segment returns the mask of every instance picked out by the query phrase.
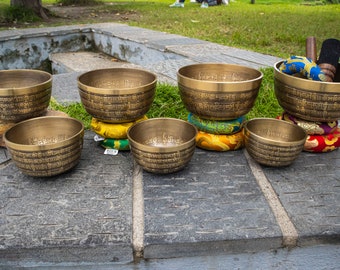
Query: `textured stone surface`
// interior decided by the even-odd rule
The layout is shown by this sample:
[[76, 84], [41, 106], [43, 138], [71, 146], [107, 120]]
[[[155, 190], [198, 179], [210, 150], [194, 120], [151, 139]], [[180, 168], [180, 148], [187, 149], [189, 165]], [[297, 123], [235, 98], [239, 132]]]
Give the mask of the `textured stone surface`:
[[264, 167], [263, 170], [277, 193], [283, 205], [288, 213], [298, 232], [300, 239], [300, 243], [324, 241], [340, 242], [340, 154], [338, 150], [329, 153], [315, 154], [303, 152], [295, 162], [291, 166], [284, 168], [272, 168]]
[[185, 56], [197, 62], [215, 62], [235, 64], [243, 65], [258, 69], [258, 68], [271, 66], [275, 65], [273, 64], [281, 59], [276, 57], [252, 52], [245, 50], [230, 47], [212, 43], [207, 42], [200, 44], [192, 44], [188, 45], [184, 44], [183, 45], [179, 44], [172, 46], [168, 46], [167, 49], [172, 52]]
[[9, 162], [10, 156], [9, 158], [9, 154], [6, 148], [4, 147], [0, 147], [0, 170], [2, 167], [8, 160]]
[[278, 247], [281, 243], [281, 232], [268, 205], [263, 197], [249, 168], [242, 151], [228, 152], [211, 152], [197, 149], [191, 162], [184, 170], [174, 174], [162, 176], [144, 172], [145, 227], [145, 246], [144, 257], [150, 258], [193, 255], [220, 252], [234, 252], [239, 249], [250, 250], [255, 247], [259, 249], [264, 242], [272, 247]]
[[80, 102], [80, 98], [78, 90], [77, 79], [78, 76], [82, 74], [82, 72], [69, 72], [71, 73], [66, 73], [53, 76], [52, 93], [52, 97], [56, 99], [57, 101], [61, 103], [65, 103]]
[[96, 69], [113, 68], [121, 67], [126, 68], [142, 68], [140, 66], [125, 62], [117, 61], [117, 59], [110, 56], [102, 53], [88, 52], [74, 52], [64, 53], [50, 54], [50, 59], [52, 62], [52, 68], [53, 74], [65, 73], [72, 72], [84, 72]]
[[23, 175], [12, 162], [1, 169], [0, 216], [0, 258], [5, 258], [9, 260], [39, 260], [52, 262], [75, 261], [93, 261], [109, 262], [113, 260], [122, 261], [132, 261], [131, 234], [131, 218], [132, 200], [131, 187], [132, 163], [129, 154], [120, 153], [119, 156], [109, 156], [103, 154], [103, 149], [94, 143], [93, 134], [87, 132], [81, 159], [78, 165], [72, 171], [50, 178], [35, 178]]

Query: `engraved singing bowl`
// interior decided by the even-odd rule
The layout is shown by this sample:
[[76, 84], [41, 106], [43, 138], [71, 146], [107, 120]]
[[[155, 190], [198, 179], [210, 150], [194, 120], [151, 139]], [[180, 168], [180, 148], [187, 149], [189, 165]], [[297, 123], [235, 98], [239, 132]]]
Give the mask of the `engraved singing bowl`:
[[274, 82], [275, 94], [279, 104], [286, 112], [298, 118], [313, 122], [330, 122], [340, 119], [340, 82], [325, 82], [310, 80], [286, 74], [280, 71], [279, 68], [282, 62], [282, 60], [274, 65]]
[[44, 115], [46, 112], [50, 102], [52, 87], [52, 75], [46, 72], [37, 70], [19, 70], [0, 70], [0, 122], [9, 122], [16, 123], [28, 119]]
[[307, 136], [306, 132], [300, 127], [294, 124], [282, 120], [267, 118], [255, 118], [246, 122], [243, 129], [246, 149], [250, 156], [259, 163], [264, 165], [276, 167], [288, 166], [297, 158], [303, 149]]
[[47, 177], [57, 175], [65, 172], [76, 166], [80, 158], [83, 144], [84, 128], [83, 123], [71, 117], [48, 116], [30, 119], [20, 122], [5, 132], [4, 139], [6, 145], [16, 166], [25, 174], [38, 177]]
[[127, 134], [132, 154], [136, 162], [145, 170], [152, 173], [160, 174], [164, 174], [176, 172], [184, 168], [190, 161], [194, 153], [196, 145], [195, 138], [197, 134], [197, 130], [195, 126], [183, 120], [172, 118], [155, 118], [136, 123], [131, 127], [130, 127]]
[[154, 99], [157, 81], [156, 75], [150, 72], [141, 69], [127, 68], [112, 68], [108, 69], [102, 69], [90, 71], [83, 74], [78, 77], [78, 88], [82, 104], [88, 113], [95, 118], [103, 122], [116, 123], [131, 122], [145, 115], [150, 108]]
[[216, 63], [204, 63], [185, 66], [179, 69], [177, 73], [178, 85], [181, 98], [187, 110], [204, 119], [215, 120], [226, 120], [235, 119], [248, 113], [252, 108], [256, 99], [262, 80], [263, 74], [259, 71], [255, 69], [239, 65]]

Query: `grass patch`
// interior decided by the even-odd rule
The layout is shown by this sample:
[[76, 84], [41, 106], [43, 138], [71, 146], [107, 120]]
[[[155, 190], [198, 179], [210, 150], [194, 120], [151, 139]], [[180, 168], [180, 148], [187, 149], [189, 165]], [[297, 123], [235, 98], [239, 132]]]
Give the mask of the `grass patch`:
[[252, 109], [247, 115], [247, 118], [250, 119], [258, 117], [264, 117], [275, 118], [279, 115], [282, 114], [283, 110], [279, 104], [275, 96], [274, 87], [274, 68], [266, 68], [260, 70], [263, 74], [263, 78], [259, 92], [258, 96]]
[[179, 94], [178, 87], [164, 84], [158, 84], [157, 86], [155, 98], [150, 110], [147, 115], [149, 118], [162, 117], [168, 117], [177, 118], [181, 119], [186, 120], [189, 112], [185, 109], [184, 105], [181, 101], [180, 95]]
[[91, 116], [87, 113], [85, 109], [81, 103], [73, 103], [61, 104], [57, 102], [54, 98], [51, 98], [49, 109], [59, 111], [66, 113], [71, 117], [75, 118], [83, 122], [85, 128], [88, 129], [90, 128]]

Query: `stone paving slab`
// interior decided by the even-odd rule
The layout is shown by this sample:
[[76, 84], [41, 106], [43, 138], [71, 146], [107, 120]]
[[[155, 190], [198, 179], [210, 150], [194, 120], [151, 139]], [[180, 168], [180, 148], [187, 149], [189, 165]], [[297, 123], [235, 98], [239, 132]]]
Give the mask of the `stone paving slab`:
[[188, 45], [184, 44], [179, 44], [172, 46], [167, 46], [167, 50], [184, 56], [194, 61], [202, 63], [207, 62], [214, 62], [235, 64], [247, 66], [257, 69], [267, 67], [271, 67], [277, 62], [281, 60], [280, 58], [253, 52], [241, 49], [234, 48], [208, 42], [204, 42], [206, 43]]
[[123, 40], [128, 40], [136, 42], [141, 44], [145, 44], [149, 47], [159, 49], [165, 51], [167, 45], [180, 44], [204, 44], [206, 42], [198, 39], [190, 38], [184, 36], [157, 31], [152, 30], [143, 28], [130, 26], [122, 24], [116, 23], [104, 23], [102, 24], [97, 24], [93, 25], [93, 31], [97, 33], [102, 33], [106, 35], [111, 35], [122, 39]]
[[316, 154], [303, 152], [295, 162], [291, 166], [283, 168], [275, 168], [263, 167], [264, 173], [274, 188], [287, 212], [295, 226], [299, 235], [299, 244], [309, 244], [317, 242], [335, 242], [340, 243], [340, 154], [339, 149], [329, 153]]
[[133, 252], [131, 243], [132, 217], [132, 163], [130, 155], [125, 153], [120, 153], [119, 157], [104, 155], [103, 149], [94, 142], [92, 132], [86, 132], [83, 151], [79, 164], [71, 171], [58, 176], [47, 178], [36, 178], [23, 175], [11, 161], [0, 169], [0, 262], [7, 261], [48, 262], [52, 263], [69, 262], [129, 262], [133, 260]]
[[52, 91], [52, 97], [56, 99], [58, 103], [64, 103], [81, 102], [78, 90], [77, 81], [78, 76], [82, 74], [84, 72], [71, 72], [69, 73], [59, 74], [53, 76]]
[[163, 258], [221, 253], [234, 253], [243, 250], [253, 251], [263, 248], [279, 248], [282, 243], [282, 235], [274, 217], [257, 184], [242, 151], [237, 151], [225, 153], [201, 150], [197, 148], [191, 162], [184, 170], [177, 173], [163, 176], [143, 172], [144, 187], [145, 219], [145, 241], [144, 258]]
[[98, 53], [86, 51], [80, 52], [73, 52], [53, 54], [50, 55], [50, 59], [52, 63], [52, 73], [55, 74], [75, 72], [84, 72], [96, 69], [111, 68], [123, 67], [124, 68], [143, 68], [137, 65], [126, 62], [119, 61], [115, 58], [111, 56], [102, 53]]

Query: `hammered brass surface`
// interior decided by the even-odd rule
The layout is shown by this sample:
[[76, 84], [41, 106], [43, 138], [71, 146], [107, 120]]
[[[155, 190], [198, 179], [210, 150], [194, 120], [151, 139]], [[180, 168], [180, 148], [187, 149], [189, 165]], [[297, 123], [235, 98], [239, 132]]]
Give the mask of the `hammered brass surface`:
[[248, 153], [259, 163], [264, 165], [277, 167], [290, 165], [298, 156], [302, 150], [307, 137], [306, 132], [300, 127], [291, 123], [281, 120], [266, 118], [255, 118], [246, 122], [243, 129], [245, 140], [245, 146]]
[[283, 73], [279, 70], [282, 60], [274, 65], [274, 80], [275, 94], [280, 105], [286, 112], [298, 118], [313, 122], [331, 122], [340, 119], [340, 82], [325, 82], [315, 81], [297, 77]]
[[237, 118], [246, 114], [251, 110], [257, 97], [262, 80], [263, 74], [259, 71], [255, 69], [239, 65], [216, 63], [205, 63], [190, 65], [180, 68], [177, 73], [178, 85], [182, 101], [187, 109], [187, 110], [204, 119], [217, 120], [228, 120]]
[[6, 145], [16, 166], [25, 174], [33, 176], [45, 177], [59, 174], [69, 170], [77, 164], [80, 158], [83, 143], [84, 127], [82, 123], [76, 119], [68, 117], [52, 116], [46, 116], [31, 119], [18, 123], [5, 132], [4, 139]]
[[197, 134], [197, 130], [195, 126], [183, 120], [171, 118], [153, 118], [137, 123], [130, 128], [127, 135], [130, 143], [130, 148], [136, 162], [145, 170], [154, 173], [164, 174], [178, 171], [184, 168], [189, 163], [196, 148], [195, 138]]
[[116, 123], [131, 122], [145, 115], [150, 108], [154, 99], [156, 89], [157, 79], [156, 75], [150, 72], [141, 69], [125, 68], [112, 68], [108, 69], [100, 69], [87, 72], [78, 77], [78, 87], [81, 101], [88, 113], [99, 120], [105, 122]]
[[36, 117], [41, 116], [45, 114], [50, 102], [52, 87], [52, 75], [46, 72], [38, 70], [0, 70], [0, 121], [7, 122], [17, 122]]

